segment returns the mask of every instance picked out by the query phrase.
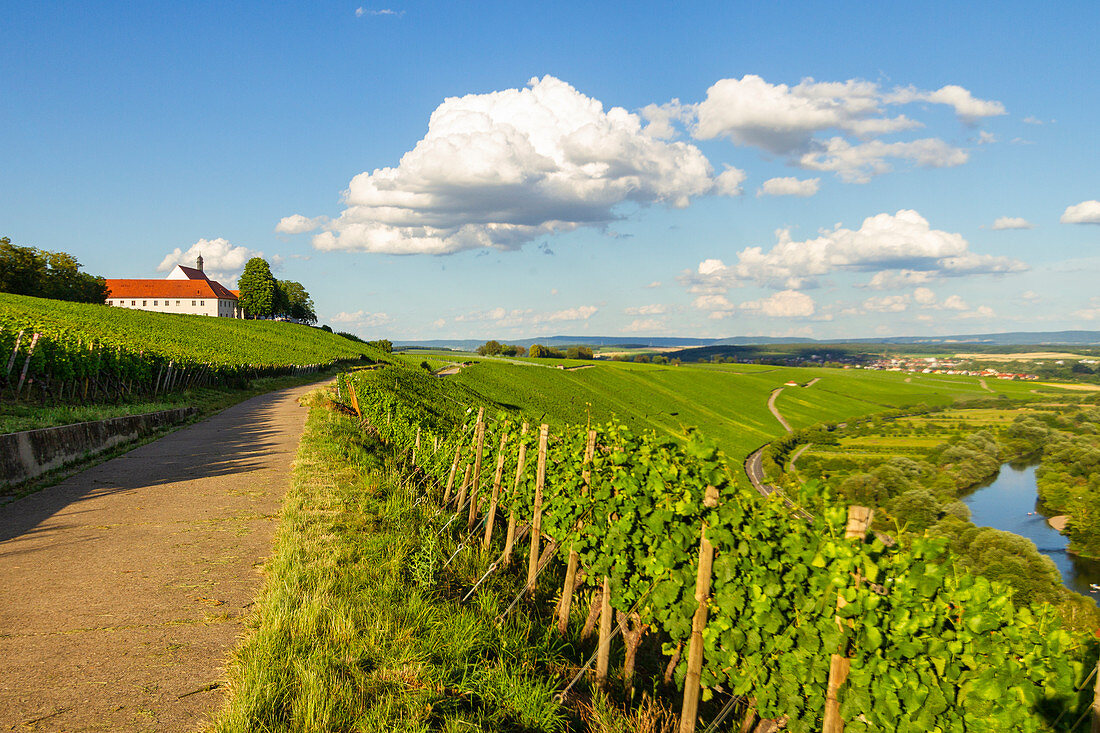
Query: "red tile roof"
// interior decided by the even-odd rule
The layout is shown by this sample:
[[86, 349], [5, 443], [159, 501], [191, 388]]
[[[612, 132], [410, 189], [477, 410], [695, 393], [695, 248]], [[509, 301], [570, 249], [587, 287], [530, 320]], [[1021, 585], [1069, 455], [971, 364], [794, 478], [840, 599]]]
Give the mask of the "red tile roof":
[[218, 283], [204, 279], [175, 280], [157, 279], [107, 279], [108, 297], [123, 298], [204, 298], [237, 300], [237, 295]]

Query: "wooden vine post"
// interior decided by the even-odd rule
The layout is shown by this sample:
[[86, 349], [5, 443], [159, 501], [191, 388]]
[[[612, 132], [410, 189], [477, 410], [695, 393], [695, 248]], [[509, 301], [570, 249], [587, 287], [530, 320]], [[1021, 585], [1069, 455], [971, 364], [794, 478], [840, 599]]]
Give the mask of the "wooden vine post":
[[[358, 417], [362, 417], [358, 402], [355, 388], [353, 383], [349, 381], [347, 384], [351, 406]], [[387, 410], [387, 424], [389, 424], [389, 413]]]
[[[505, 546], [503, 554], [503, 565], [508, 566], [511, 562], [516, 526], [515, 499], [525, 469], [526, 449], [526, 444], [521, 441], [518, 451], [516, 472], [514, 481], [512, 508], [510, 509], [507, 527]], [[524, 422], [521, 429], [521, 436], [525, 436], [528, 431], [528, 423]]]
[[[693, 733], [698, 716], [701, 673], [703, 662], [703, 631], [706, 625], [708, 611], [707, 607], [711, 590], [714, 548], [711, 542], [706, 538], [707, 524], [705, 520], [701, 525], [699, 559], [695, 595], [697, 608], [693, 616], [687, 661], [688, 667], [685, 680], [682, 712], [679, 727], [679, 733]], [[718, 506], [718, 491], [714, 486], [707, 486], [703, 505], [709, 509]]]
[[[576, 575], [579, 562], [579, 556], [571, 544], [561, 599], [558, 608], [558, 633], [564, 635], [567, 629], [573, 595], [576, 583]], [[591, 478], [591, 472], [588, 466], [593, 459], [597, 434], [595, 430], [589, 430], [588, 432], [583, 464], [582, 476], [584, 483], [583, 491], [586, 496], [590, 490]], [[579, 531], [583, 525], [583, 521], [578, 519], [577, 530]]]
[[454, 486], [455, 478], [461, 455], [462, 449], [461, 442], [456, 448], [454, 457], [446, 486], [443, 502], [445, 504], [449, 502], [450, 496]]
[[412, 462], [415, 466], [416, 464], [417, 453], [420, 451], [421, 428], [418, 424], [415, 440], [414, 447], [412, 457]]
[[486, 424], [482, 420], [484, 407], [479, 410], [479, 419], [476, 431], [476, 448], [472, 482], [470, 493], [470, 507], [468, 515], [467, 531], [472, 529], [476, 515], [480, 482]]
[[15, 363], [24, 332], [23, 330], [20, 330], [15, 341], [14, 348], [7, 365], [6, 376], [10, 376], [13, 367]]
[[465, 501], [470, 481], [472, 466], [471, 464], [467, 464], [465, 470], [463, 480], [456, 501], [457, 511], [461, 511]]
[[500, 441], [491, 497], [485, 523], [485, 531], [482, 544], [483, 549], [487, 550], [490, 545], [502, 483], [505, 458], [505, 447], [507, 439], [507, 434], [502, 434]]
[[[847, 648], [841, 648], [839, 653], [831, 654], [823, 724], [823, 733], [844, 733], [844, 722], [840, 714], [839, 690], [846, 680], [850, 669], [851, 660], [846, 656]], [[849, 507], [845, 536], [847, 540], [857, 539], [862, 542], [865, 538], [870, 524], [873, 518], [873, 510], [867, 507], [853, 505]], [[848, 604], [838, 590], [837, 610]], [[845, 623], [838, 615], [836, 621], [839, 627]], [[857, 586], [861, 580], [857, 574], [856, 578]], [[852, 627], [853, 621], [849, 619], [847, 623]]]
[[31, 341], [16, 390], [16, 398], [18, 398], [26, 378], [33, 354], [34, 351], [39, 339], [40, 334], [34, 333]]
[[535, 590], [539, 555], [539, 545], [541, 537], [541, 530], [543, 491], [545, 482], [548, 436], [548, 424], [541, 424], [540, 430], [535, 492], [531, 533], [531, 538], [527, 582], [527, 591], [529, 595], [533, 595]]
[[610, 659], [612, 612], [610, 601], [610, 585], [608, 576], [603, 576], [600, 601], [599, 631], [597, 655], [596, 678], [597, 687], [605, 690], [608, 673]]

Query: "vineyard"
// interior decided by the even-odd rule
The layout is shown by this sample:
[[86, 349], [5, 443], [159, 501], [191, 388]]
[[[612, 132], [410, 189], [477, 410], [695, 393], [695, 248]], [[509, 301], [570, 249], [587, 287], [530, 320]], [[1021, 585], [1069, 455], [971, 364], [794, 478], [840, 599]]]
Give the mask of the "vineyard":
[[[655, 638], [665, 658], [665, 680], [682, 690], [681, 731], [696, 730], [698, 698], [711, 718], [709, 730], [738, 728], [724, 720], [770, 720], [788, 730], [912, 731], [1073, 730], [1087, 717], [1091, 690], [1085, 692], [1097, 654], [1095, 640], [1067, 632], [1050, 606], [1014, 606], [1007, 588], [958, 570], [939, 541], [920, 539], [895, 547], [867, 533], [867, 517], [839, 506], [828, 507], [811, 522], [794, 517], [778, 498], [765, 499], [738, 484], [724, 455], [695, 434], [681, 441], [613, 422], [550, 428], [488, 415], [460, 389], [445, 389], [436, 378], [390, 368], [340, 380], [340, 400], [359, 416], [363, 432], [378, 436], [404, 458], [406, 470], [435, 511], [435, 533], [455, 535], [459, 552], [477, 556], [485, 575], [465, 589], [464, 601], [477, 597], [479, 585], [494, 574], [517, 574], [523, 588], [510, 606], [499, 608], [501, 624], [528, 605], [554, 601], [558, 635], [573, 637], [579, 632], [571, 625], [586, 617], [579, 639], [597, 635], [596, 653], [557, 681], [564, 705], [584, 679], [605, 688], [615, 676], [631, 687], [640, 644]], [[612, 663], [613, 638], [622, 634], [623, 660]]]
[[318, 329], [286, 323], [167, 314], [0, 294], [0, 395], [5, 399], [35, 400], [44, 403], [75, 402], [97, 402], [160, 394], [196, 386], [238, 386], [253, 378], [314, 371], [337, 360], [357, 360], [374, 353], [371, 348]]

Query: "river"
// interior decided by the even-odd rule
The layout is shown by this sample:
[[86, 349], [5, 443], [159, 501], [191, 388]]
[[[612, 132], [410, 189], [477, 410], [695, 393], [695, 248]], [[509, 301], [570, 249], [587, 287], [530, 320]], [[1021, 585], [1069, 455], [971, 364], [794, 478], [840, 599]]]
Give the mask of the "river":
[[1020, 535], [1033, 541], [1040, 552], [1051, 558], [1061, 573], [1063, 582], [1067, 588], [1092, 598], [1100, 605], [1100, 593], [1090, 591], [1090, 583], [1100, 584], [1100, 561], [1081, 558], [1067, 552], [1068, 538], [1049, 526], [1045, 517], [1037, 511], [1038, 494], [1035, 474], [1038, 462], [1033, 460], [1005, 464], [993, 480], [961, 499], [971, 510], [971, 520], [978, 526], [986, 526]]

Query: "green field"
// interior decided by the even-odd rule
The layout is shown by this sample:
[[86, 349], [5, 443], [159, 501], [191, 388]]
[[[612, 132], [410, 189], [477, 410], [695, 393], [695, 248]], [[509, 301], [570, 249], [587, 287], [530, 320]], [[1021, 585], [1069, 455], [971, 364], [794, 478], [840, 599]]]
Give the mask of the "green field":
[[[920, 404], [947, 405], [955, 401], [986, 400], [1000, 396], [1016, 399], [1037, 399], [1029, 384], [1003, 381], [992, 384], [995, 394], [981, 388], [976, 377], [937, 376], [936, 380], [915, 378], [905, 382], [908, 375], [894, 372], [814, 368], [791, 368], [740, 364], [665, 366], [624, 362], [514, 359], [481, 359], [450, 378], [492, 401], [552, 423], [603, 421], [615, 417], [630, 424], [680, 436], [690, 426], [717, 442], [732, 459], [738, 459], [785, 432], [766, 406], [772, 390], [783, 387], [775, 405], [795, 430], [823, 422], [840, 422], [881, 412]], [[810, 387], [786, 387], [788, 381], [804, 384], [819, 380]], [[557, 365], [590, 367], [576, 370], [558, 369]]]

